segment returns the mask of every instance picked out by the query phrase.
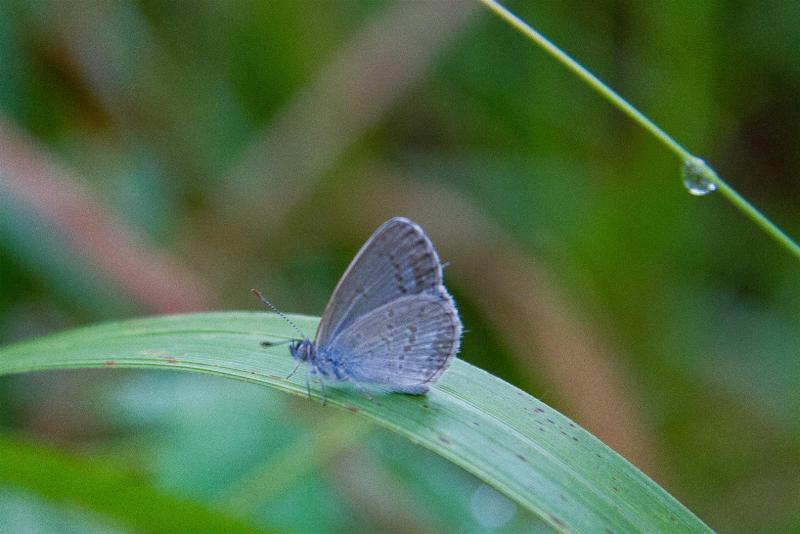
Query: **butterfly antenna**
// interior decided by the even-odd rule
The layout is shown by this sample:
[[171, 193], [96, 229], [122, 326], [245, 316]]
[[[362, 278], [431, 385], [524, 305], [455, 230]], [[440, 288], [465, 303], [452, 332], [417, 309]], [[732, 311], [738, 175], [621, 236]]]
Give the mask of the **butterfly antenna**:
[[301, 331], [297, 325], [283, 313], [279, 310], [269, 301], [256, 289], [251, 289], [251, 292], [264, 304], [286, 321], [293, 329], [299, 333], [302, 339], [306, 340], [308, 339], [305, 334]]

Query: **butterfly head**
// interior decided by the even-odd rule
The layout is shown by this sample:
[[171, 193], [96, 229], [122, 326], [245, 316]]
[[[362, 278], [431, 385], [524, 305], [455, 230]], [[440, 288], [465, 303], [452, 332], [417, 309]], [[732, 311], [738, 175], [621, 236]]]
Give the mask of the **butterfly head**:
[[290, 353], [294, 359], [300, 362], [307, 362], [313, 360], [313, 354], [314, 350], [313, 343], [307, 339], [293, 341], [290, 347]]

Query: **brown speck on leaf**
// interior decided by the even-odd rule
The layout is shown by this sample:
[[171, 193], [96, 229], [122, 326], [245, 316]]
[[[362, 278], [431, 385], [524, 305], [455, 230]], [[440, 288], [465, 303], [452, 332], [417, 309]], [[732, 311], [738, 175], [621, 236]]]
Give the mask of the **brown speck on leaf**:
[[117, 365], [117, 363], [115, 360], [111, 359], [104, 361], [104, 365], [110, 367]]
[[348, 405], [347, 404], [346, 409], [354, 413], [358, 413], [360, 410], [358, 407], [350, 405]]
[[179, 361], [174, 357], [170, 356], [166, 356], [161, 358], [168, 363], [173, 364], [177, 363]]

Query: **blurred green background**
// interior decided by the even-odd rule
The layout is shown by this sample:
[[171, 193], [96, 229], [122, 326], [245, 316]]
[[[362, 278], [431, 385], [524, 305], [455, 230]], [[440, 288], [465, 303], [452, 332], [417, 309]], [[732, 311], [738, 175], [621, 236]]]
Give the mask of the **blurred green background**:
[[[573, 418], [636, 464], [718, 531], [733, 532], [800, 530], [800, 280], [797, 261], [719, 196], [691, 197], [682, 186], [675, 157], [477, 2], [331, 1], [66, 2], [10, 0], [0, 3], [0, 340], [3, 344], [79, 325], [138, 315], [199, 310], [258, 309], [248, 289], [258, 286], [284, 311], [318, 315], [348, 261], [374, 228], [392, 215], [408, 215], [426, 228], [448, 264], [445, 277], [461, 308], [466, 329], [461, 357], [523, 388]], [[66, 452], [68, 461], [87, 461], [134, 473], [158, 492], [228, 513], [256, 527], [291, 532], [374, 530], [523, 532], [537, 527], [535, 521], [446, 461], [346, 415], [245, 384], [185, 374], [107, 370], [34, 374], [0, 378], [0, 435], [36, 456], [42, 443]], [[507, 3], [697, 154], [790, 234], [800, 236], [800, 158], [800, 4], [793, 2], [545, 2]], [[90, 504], [68, 504], [0, 479], [0, 532], [125, 532]], [[273, 485], [254, 484], [267, 474]]]

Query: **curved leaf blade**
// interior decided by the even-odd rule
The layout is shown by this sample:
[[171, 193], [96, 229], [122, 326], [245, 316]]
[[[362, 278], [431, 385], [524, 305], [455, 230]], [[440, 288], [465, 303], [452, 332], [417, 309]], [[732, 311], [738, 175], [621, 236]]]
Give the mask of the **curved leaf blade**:
[[[557, 530], [648, 532], [671, 530], [702, 532], [710, 531], [697, 517], [636, 468], [569, 419], [515, 387], [459, 359], [426, 396], [386, 395], [371, 401], [356, 392], [328, 389], [328, 405], [348, 410], [396, 432], [446, 458], [487, 482]], [[296, 395], [307, 395], [303, 374], [286, 380], [294, 365], [285, 345], [265, 349], [259, 343], [267, 339], [277, 341], [293, 337], [290, 328], [279, 317], [263, 313], [221, 312], [143, 318], [86, 327], [0, 348], [0, 374], [69, 368], [112, 367], [156, 367], [205, 372], [259, 383]], [[293, 317], [308, 332], [315, 330], [317, 319], [308, 317]]]

